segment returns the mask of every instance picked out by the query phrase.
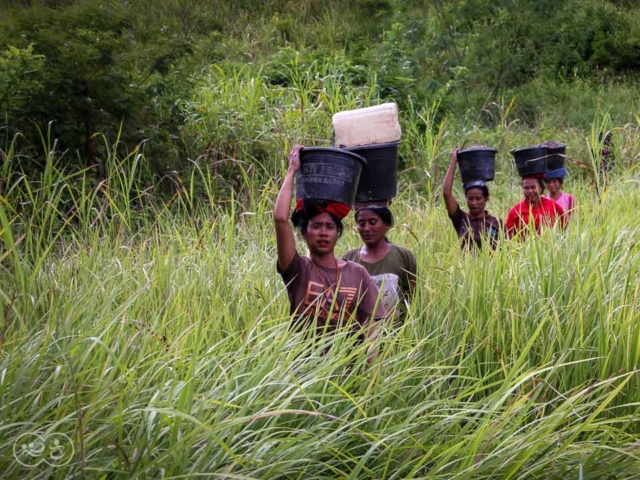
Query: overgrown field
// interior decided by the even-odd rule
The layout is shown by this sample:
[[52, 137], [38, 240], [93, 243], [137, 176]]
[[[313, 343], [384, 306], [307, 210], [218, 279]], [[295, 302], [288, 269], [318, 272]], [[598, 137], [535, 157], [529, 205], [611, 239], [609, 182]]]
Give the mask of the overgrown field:
[[[524, 243], [505, 241], [495, 255], [463, 256], [439, 198], [438, 181], [429, 190], [413, 169], [402, 172], [392, 240], [415, 251], [419, 267], [418, 294], [402, 329], [386, 328], [379, 341], [379, 354], [372, 368], [366, 367], [364, 348], [346, 336], [306, 341], [288, 332], [287, 296], [275, 269], [275, 245], [270, 211], [279, 186], [278, 176], [261, 185], [247, 185], [225, 205], [216, 201], [211, 170], [194, 170], [199, 182], [183, 177], [184, 191], [168, 203], [156, 203], [132, 180], [147, 160], [137, 150], [121, 158], [112, 147], [107, 180], [97, 184], [84, 173], [69, 177], [60, 167], [59, 152], [45, 142], [49, 162], [39, 178], [25, 178], [16, 167], [21, 161], [8, 150], [0, 212], [3, 248], [0, 270], [0, 468], [4, 478], [451, 478], [635, 478], [640, 470], [639, 286], [640, 270], [638, 177], [636, 170], [619, 165], [597, 192], [586, 170], [573, 165], [565, 188], [578, 196], [580, 208], [566, 233], [549, 231]], [[498, 175], [490, 204], [491, 212], [502, 217], [521, 195], [505, 150], [501, 148]], [[638, 155], [633, 124], [617, 132], [618, 148], [629, 165]], [[20, 450], [31, 432], [48, 442], [46, 459], [33, 468], [20, 465], [41, 460]], [[444, 157], [459, 135], [444, 128], [428, 142], [439, 144], [433, 155]], [[352, 221], [339, 244], [339, 254], [358, 244]], [[588, 138], [575, 135], [568, 150], [587, 153]], [[521, 130], [503, 138], [515, 143], [543, 133]], [[476, 131], [477, 141], [496, 144], [496, 131]], [[272, 159], [274, 172], [285, 162], [284, 151]], [[66, 456], [51, 457], [53, 437]], [[204, 185], [199, 203], [189, 186]], [[326, 341], [334, 346], [322, 357]]]
[[[0, 466], [1, 478], [244, 478], [624, 479], [640, 477], [640, 255], [639, 134], [640, 10], [634, 2], [619, 0], [474, 0], [451, 2], [413, 0], [239, 1], [162, 0], [10, 0], [0, 13]], [[275, 268], [275, 242], [271, 214], [291, 144], [330, 145], [333, 113], [392, 100], [399, 104], [404, 138], [400, 150], [399, 194], [392, 207], [397, 220], [390, 239], [413, 250], [419, 262], [418, 293], [402, 328], [383, 327], [374, 366], [366, 366], [366, 348], [347, 336], [306, 339], [290, 333], [286, 292]], [[495, 254], [463, 255], [441, 200], [441, 186], [451, 147], [484, 144], [499, 149], [489, 211], [502, 219], [522, 195], [508, 150], [552, 139], [567, 143], [569, 175], [564, 188], [577, 197], [579, 209], [566, 232], [550, 231], [524, 242], [503, 241]], [[602, 133], [613, 130], [615, 165], [605, 178], [598, 174]], [[337, 254], [360, 244], [351, 218]]]

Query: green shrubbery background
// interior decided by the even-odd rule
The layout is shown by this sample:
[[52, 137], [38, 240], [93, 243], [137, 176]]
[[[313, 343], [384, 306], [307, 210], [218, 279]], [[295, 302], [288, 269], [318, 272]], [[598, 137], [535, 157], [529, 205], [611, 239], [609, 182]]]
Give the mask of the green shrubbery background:
[[141, 144], [145, 159], [144, 183], [174, 193], [178, 177], [191, 169], [194, 161], [208, 162], [222, 190], [238, 182], [238, 161], [254, 174], [275, 173], [282, 151], [292, 140], [324, 144], [331, 138], [330, 116], [337, 111], [393, 100], [400, 104], [406, 136], [402, 154], [404, 166], [430, 169], [436, 152], [424, 150], [419, 138], [429, 128], [434, 134], [444, 118], [458, 145], [471, 138], [473, 130], [506, 127], [561, 135], [564, 129], [577, 129], [585, 139], [598, 112], [608, 112], [614, 128], [637, 122], [634, 114], [640, 101], [636, 79], [640, 69], [640, 8], [633, 2], [594, 0], [539, 1], [473, 0], [456, 2], [407, 0], [251, 1], [142, 0], [135, 1], [10, 1], [0, 15], [0, 106], [4, 152], [19, 132], [16, 148], [22, 155], [22, 169], [27, 173], [42, 169], [47, 153], [41, 144], [48, 128], [59, 152], [66, 152], [64, 166], [75, 169], [94, 165], [98, 178], [105, 178], [109, 144], [117, 143], [123, 156]]
[[[638, 477], [640, 452], [640, 244], [638, 161], [640, 154], [638, 76], [640, 9], [632, 1], [393, 1], [375, 0], [229, 1], [160, 0], [114, 1], [22, 1], [5, 2], [0, 18], [0, 471], [4, 478], [242, 478], [625, 479]], [[368, 343], [355, 345], [353, 336], [304, 339], [291, 334], [285, 286], [276, 274], [272, 211], [290, 144], [329, 145], [333, 112], [390, 100], [399, 103], [403, 133], [398, 195], [392, 204], [396, 222], [389, 238], [417, 254], [418, 289], [402, 328], [381, 325], [375, 365], [366, 367]], [[508, 150], [553, 138], [568, 143], [568, 189], [579, 204], [566, 231], [546, 231], [523, 242], [504, 241], [495, 252], [465, 255], [438, 198], [450, 147], [483, 143], [500, 149], [488, 210], [500, 218], [523, 196]], [[33, 433], [68, 436], [66, 464], [26, 466], [18, 462], [22, 438]], [[599, 134], [612, 129], [616, 162], [609, 175], [599, 175]], [[361, 243], [352, 220], [347, 220], [338, 255]]]

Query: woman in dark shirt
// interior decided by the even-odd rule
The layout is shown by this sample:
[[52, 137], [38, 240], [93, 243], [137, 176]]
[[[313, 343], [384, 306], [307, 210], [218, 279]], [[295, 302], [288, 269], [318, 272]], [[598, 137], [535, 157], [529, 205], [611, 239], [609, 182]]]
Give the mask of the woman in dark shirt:
[[496, 247], [499, 234], [503, 229], [500, 221], [485, 210], [486, 204], [489, 199], [489, 192], [485, 183], [481, 181], [469, 182], [463, 185], [466, 200], [469, 212], [462, 210], [453, 196], [452, 188], [455, 171], [457, 167], [457, 147], [451, 151], [451, 161], [444, 180], [443, 194], [448, 215], [461, 241], [463, 249], [470, 250], [481, 248], [483, 238], [489, 239], [492, 249]]

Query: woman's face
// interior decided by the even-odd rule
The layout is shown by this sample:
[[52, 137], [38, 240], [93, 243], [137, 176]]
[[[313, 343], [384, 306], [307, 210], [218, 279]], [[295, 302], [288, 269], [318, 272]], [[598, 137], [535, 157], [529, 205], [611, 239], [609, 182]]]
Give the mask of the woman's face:
[[547, 189], [548, 189], [551, 194], [555, 194], [561, 191], [561, 184], [560, 180], [556, 179], [551, 179], [546, 182]]
[[479, 215], [483, 213], [486, 207], [487, 200], [481, 188], [469, 188], [466, 193], [466, 200], [469, 211], [472, 215]]
[[390, 228], [390, 226], [384, 223], [380, 217], [377, 214], [370, 210], [365, 209], [358, 212], [356, 216], [356, 221], [359, 233], [363, 241], [367, 245], [375, 245], [384, 240], [386, 235]]
[[311, 218], [303, 235], [303, 237], [312, 253], [320, 255], [324, 255], [333, 252], [337, 242], [339, 235], [338, 227], [334, 220], [329, 213], [323, 212]]
[[542, 193], [541, 189], [539, 185], [539, 181], [535, 178], [523, 178], [522, 181], [522, 187], [523, 193], [525, 198], [530, 204], [535, 205], [540, 202], [540, 196]]

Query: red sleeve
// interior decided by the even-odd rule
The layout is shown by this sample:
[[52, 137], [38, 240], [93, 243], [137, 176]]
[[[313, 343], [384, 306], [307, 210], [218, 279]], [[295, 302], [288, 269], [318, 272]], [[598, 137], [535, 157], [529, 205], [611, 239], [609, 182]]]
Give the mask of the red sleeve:
[[508, 237], [511, 238], [515, 232], [517, 226], [518, 218], [517, 205], [512, 207], [508, 214], [506, 218], [505, 225], [506, 232]]
[[549, 217], [549, 224], [552, 225], [556, 222], [556, 218], [560, 222], [560, 226], [564, 229], [567, 225], [567, 217], [564, 212], [564, 208], [552, 200], [550, 202], [543, 206], [547, 216]]

